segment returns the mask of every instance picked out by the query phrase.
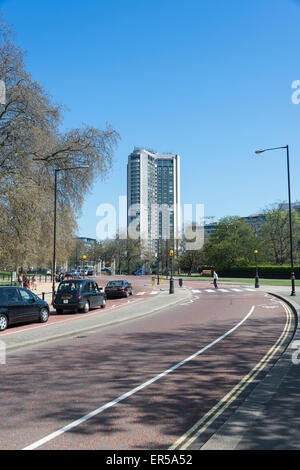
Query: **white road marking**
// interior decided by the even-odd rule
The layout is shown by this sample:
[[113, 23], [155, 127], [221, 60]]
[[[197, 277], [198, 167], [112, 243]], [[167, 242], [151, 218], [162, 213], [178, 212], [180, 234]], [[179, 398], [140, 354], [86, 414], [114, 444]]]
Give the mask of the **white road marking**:
[[258, 306], [264, 308], [269, 309], [275, 309], [279, 307], [279, 305], [260, 305]]
[[195, 293], [201, 293], [201, 290], [197, 289], [193, 289], [192, 292]]
[[230, 292], [228, 290], [219, 288], [218, 290], [222, 292]]
[[143, 295], [147, 292], [139, 292], [135, 295], [140, 296], [138, 295]]
[[155, 295], [159, 293], [156, 291], [152, 291], [154, 292], [150, 292], [150, 295]]
[[255, 308], [253, 305], [247, 315], [237, 324], [231, 329], [221, 336], [209, 344], [192, 355], [156, 376], [115, 399], [98, 408], [84, 416], [76, 420], [54, 432], [26, 447], [22, 450], [33, 450], [56, 438], [70, 430], [78, 426], [109, 408], [126, 399], [155, 382], [169, 374], [192, 360], [219, 342], [228, 336], [241, 326], [252, 314]]
[[243, 289], [245, 290], [250, 291], [252, 292], [255, 292], [255, 289], [247, 288]]
[[205, 289], [207, 293], [208, 292], [211, 293], [215, 293], [215, 290], [209, 289]]
[[241, 289], [235, 288], [231, 288], [232, 291], [239, 292], [243, 292], [243, 290]]

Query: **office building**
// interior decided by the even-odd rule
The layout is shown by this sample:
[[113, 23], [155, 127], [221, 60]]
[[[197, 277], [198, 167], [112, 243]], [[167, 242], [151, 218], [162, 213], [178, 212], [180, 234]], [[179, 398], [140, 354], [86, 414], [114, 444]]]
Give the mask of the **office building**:
[[177, 240], [181, 237], [180, 192], [180, 159], [179, 155], [173, 154], [159, 154], [155, 151], [139, 148], [135, 148], [128, 158], [127, 175], [127, 189], [128, 219], [129, 236], [136, 230], [144, 244], [144, 249], [155, 253], [159, 252], [162, 242], [169, 243], [170, 247], [176, 247]]

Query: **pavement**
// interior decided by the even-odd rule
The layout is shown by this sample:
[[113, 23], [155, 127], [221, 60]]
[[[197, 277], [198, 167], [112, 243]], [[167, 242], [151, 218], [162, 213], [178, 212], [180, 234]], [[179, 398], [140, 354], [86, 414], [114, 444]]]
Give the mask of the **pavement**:
[[[169, 294], [168, 289], [160, 289], [157, 295], [147, 299], [137, 299], [129, 305], [119, 306], [115, 309], [111, 308], [92, 310], [86, 314], [78, 314], [78, 317], [74, 318], [60, 320], [52, 324], [38, 324], [21, 332], [11, 331], [8, 330], [1, 335], [1, 339], [5, 340], [6, 353], [8, 353], [50, 341], [57, 341], [90, 332], [89, 333], [120, 323], [140, 318], [171, 307], [191, 298], [192, 294], [191, 290], [184, 288], [176, 288], [174, 294]], [[44, 285], [40, 284], [35, 292], [38, 296], [43, 292], [49, 292], [49, 285]]]
[[300, 444], [300, 386], [300, 329], [299, 325], [300, 305], [300, 288], [296, 289], [296, 296], [291, 296], [291, 287], [279, 286], [262, 286], [258, 289], [279, 297], [289, 304], [296, 317], [296, 329], [293, 339], [277, 362], [265, 377], [254, 389], [230, 417], [208, 441], [202, 446], [200, 450], [300, 450]]

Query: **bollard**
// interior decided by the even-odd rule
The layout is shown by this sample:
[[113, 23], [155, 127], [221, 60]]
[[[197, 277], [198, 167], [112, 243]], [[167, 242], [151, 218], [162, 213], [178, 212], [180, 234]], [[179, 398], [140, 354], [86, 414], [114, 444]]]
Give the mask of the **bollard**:
[[179, 286], [182, 287], [183, 283], [183, 281], [181, 277], [179, 280]]

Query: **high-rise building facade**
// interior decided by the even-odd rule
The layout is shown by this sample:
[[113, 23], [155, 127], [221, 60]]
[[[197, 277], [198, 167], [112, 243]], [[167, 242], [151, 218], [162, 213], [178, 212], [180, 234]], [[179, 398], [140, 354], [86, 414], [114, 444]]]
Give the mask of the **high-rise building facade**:
[[180, 159], [179, 155], [173, 154], [166, 154], [160, 155], [156, 151], [136, 148], [128, 157], [127, 178], [128, 227], [138, 232], [146, 250], [157, 253], [164, 242], [168, 242], [170, 247], [176, 247], [177, 240], [181, 237], [180, 187]]

